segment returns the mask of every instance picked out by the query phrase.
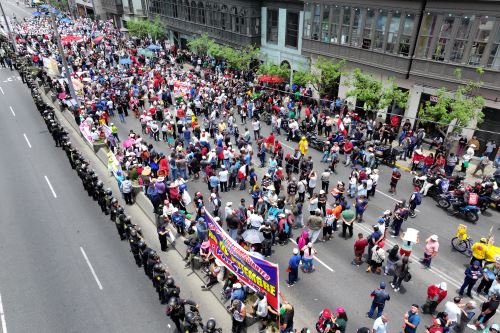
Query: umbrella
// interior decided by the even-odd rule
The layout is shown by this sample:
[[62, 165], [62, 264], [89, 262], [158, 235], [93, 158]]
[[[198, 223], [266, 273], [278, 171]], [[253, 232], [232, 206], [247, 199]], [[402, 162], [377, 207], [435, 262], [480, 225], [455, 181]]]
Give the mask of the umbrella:
[[38, 16], [42, 15], [42, 13], [38, 11], [36, 11], [32, 13], [34, 16]]
[[133, 145], [135, 141], [133, 140], [135, 139], [129, 138], [122, 143], [122, 144], [124, 148], [128, 148]]
[[153, 44], [150, 45], [146, 48], [151, 51], [156, 51], [161, 49], [161, 47], [157, 45]]
[[60, 22], [65, 23], [70, 23], [73, 21], [71, 19], [67, 18], [62, 18], [60, 21]]
[[61, 42], [64, 44], [68, 44], [72, 42], [79, 42], [83, 40], [83, 37], [80, 36], [68, 35], [61, 38]]
[[104, 38], [104, 36], [102, 35], [100, 36], [99, 36], [93, 39], [93, 42], [96, 43], [100, 43]]
[[144, 55], [146, 57], [152, 57], [154, 56], [153, 52], [147, 49], [140, 48], [138, 51], [138, 52], [140, 55]]
[[264, 240], [264, 236], [263, 235], [260, 231], [253, 229], [249, 229], [244, 232], [243, 231], [242, 237], [245, 241], [251, 244], [260, 244]]

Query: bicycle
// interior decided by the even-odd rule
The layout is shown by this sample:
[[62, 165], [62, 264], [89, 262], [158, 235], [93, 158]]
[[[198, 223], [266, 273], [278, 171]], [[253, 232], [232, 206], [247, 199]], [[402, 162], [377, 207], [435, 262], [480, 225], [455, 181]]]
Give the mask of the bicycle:
[[461, 253], [465, 253], [466, 256], [471, 257], [472, 255], [472, 249], [471, 249], [473, 244], [472, 240], [468, 234], [467, 233], [467, 226], [460, 224], [457, 229], [457, 232], [455, 237], [451, 239], [451, 244], [453, 248], [457, 251]]

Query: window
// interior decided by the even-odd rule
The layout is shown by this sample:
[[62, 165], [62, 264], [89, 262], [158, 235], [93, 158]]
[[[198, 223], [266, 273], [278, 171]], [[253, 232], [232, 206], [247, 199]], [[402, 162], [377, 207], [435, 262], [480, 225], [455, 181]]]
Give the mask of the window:
[[214, 27], [220, 27], [221, 11], [220, 7], [218, 4], [214, 4], [213, 6], [212, 17], [212, 23]]
[[494, 18], [488, 18], [488, 16], [480, 17], [480, 22], [474, 41], [469, 58], [469, 65], [474, 65], [476, 66], [480, 64], [482, 57], [490, 36], [494, 23]]
[[323, 7], [323, 18], [321, 28], [321, 41], [326, 42], [330, 42], [330, 23], [329, 25], [330, 13], [331, 8], [328, 4]]
[[435, 31], [436, 19], [438, 18], [433, 14], [428, 13], [424, 17], [422, 21], [420, 34], [417, 45], [416, 55], [419, 57], [426, 57], [431, 46], [432, 39]]
[[386, 48], [385, 50], [390, 53], [394, 53], [395, 51], [396, 44], [401, 18], [401, 14], [397, 11], [393, 13], [392, 12], [392, 17], [389, 25], [389, 29], [387, 37]]
[[400, 37], [398, 54], [405, 56], [409, 56], [410, 50], [410, 44], [414, 28], [414, 24], [415, 16], [414, 14], [407, 14], [405, 18], [404, 17], [403, 31]]
[[269, 9], [268, 7], [267, 12], [267, 42], [276, 44], [278, 41], [278, 16], [279, 14], [277, 9]]
[[464, 50], [468, 40], [471, 26], [470, 22], [475, 20], [475, 16], [469, 17], [466, 16], [461, 18], [456, 18], [461, 22], [458, 22], [459, 26], [455, 38], [451, 52], [449, 61], [460, 63], [462, 61]]
[[373, 10], [369, 8], [368, 7], [366, 14], [366, 18], [363, 33], [363, 41], [362, 48], [366, 49], [370, 49], [371, 48], [372, 36], [372, 26], [374, 22], [374, 18], [375, 14]]
[[493, 39], [493, 42], [489, 58], [487, 64], [487, 66], [495, 70], [500, 70], [500, 27], [496, 33], [496, 37], [494, 41]]
[[239, 22], [238, 11], [236, 7], [232, 7], [231, 10], [231, 14], [230, 19], [231, 17], [231, 23], [230, 30], [234, 32], [239, 33]]
[[224, 4], [221, 8], [221, 14], [220, 12], [221, 17], [220, 22], [220, 27], [224, 30], [226, 30], [229, 26], [230, 23], [229, 18], [228, 7], [225, 5]]
[[174, 18], [178, 18], [178, 14], [180, 10], [179, 5], [176, 0], [174, 0], [173, 9], [173, 16]]
[[193, 22], [197, 22], [197, 6], [195, 1], [192, 1], [191, 4], [190, 13], [191, 19]]
[[341, 32], [341, 44], [349, 44], [349, 33], [351, 17], [351, 7], [347, 6], [346, 5], [343, 9], [343, 14]]
[[199, 2], [198, 5], [198, 17], [199, 23], [204, 24], [206, 23], [205, 15], [205, 11], [204, 6], [202, 2]]
[[191, 19], [190, 4], [188, 0], [186, 0], [184, 4], [184, 17], [187, 21], [191, 21]]
[[330, 36], [330, 42], [334, 43], [338, 43], [338, 36], [339, 32], [340, 22], [341, 7], [337, 6], [336, 6], [332, 8], [332, 20]]
[[207, 25], [211, 26], [213, 25], [212, 20], [212, 8], [210, 3], [206, 3], [205, 8], [206, 21]]
[[362, 29], [361, 25], [362, 23], [361, 14], [361, 10], [358, 8], [354, 8], [353, 11], [353, 19], [352, 30], [351, 41], [351, 45], [356, 46], [360, 46], [361, 42], [361, 37]]
[[448, 16], [443, 19], [440, 31], [439, 36], [433, 56], [433, 60], [443, 61], [445, 58], [446, 47], [450, 40], [454, 22], [455, 22], [455, 18], [451, 16]]
[[311, 36], [311, 5], [310, 3], [306, 3], [305, 5], [304, 12], [304, 29], [303, 36], [306, 38], [310, 38]]
[[299, 18], [299, 13], [291, 12], [287, 12], [286, 31], [285, 46], [290, 47], [297, 48], [298, 46], [298, 40]]
[[319, 40], [320, 28], [320, 24], [321, 8], [319, 4], [315, 4], [313, 8], [313, 13], [312, 32], [312, 39], [315, 40]]
[[379, 50], [383, 48], [383, 45], [385, 36], [385, 32], [387, 20], [387, 14], [388, 14], [386, 10], [379, 10], [379, 14], [377, 18], [375, 28], [374, 49], [379, 49]]

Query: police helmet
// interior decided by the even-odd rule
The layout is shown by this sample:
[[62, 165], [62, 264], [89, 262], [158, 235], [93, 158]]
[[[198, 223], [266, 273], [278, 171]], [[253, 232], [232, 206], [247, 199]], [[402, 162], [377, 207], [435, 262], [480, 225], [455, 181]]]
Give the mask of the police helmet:
[[112, 194], [112, 190], [109, 188], [106, 189], [106, 194], [109, 196], [113, 195]]
[[160, 270], [161, 266], [160, 264], [156, 264], [153, 266], [153, 270], [158, 271]]
[[207, 321], [206, 326], [206, 328], [209, 332], [215, 330], [216, 328], [216, 323], [215, 319], [211, 318]]
[[130, 234], [131, 237], [133, 237], [137, 236], [137, 232], [133, 229], [131, 229], [129, 234]]
[[115, 204], [119, 201], [115, 198], [114, 198], [111, 200], [111, 204]]
[[130, 216], [126, 216], [124, 219], [124, 222], [129, 223], [130, 223], [131, 219], [131, 217]]
[[123, 207], [118, 207], [117, 212], [119, 214], [123, 214], [124, 212], [124, 211]]
[[102, 189], [104, 184], [103, 183], [103, 182], [99, 180], [96, 184], [96, 186], [98, 189]]
[[169, 287], [173, 287], [175, 286], [175, 282], [173, 278], [171, 277], [170, 277], [166, 279], [166, 285]]
[[189, 312], [187, 313], [186, 313], [185, 317], [185, 321], [190, 324], [194, 324], [196, 321], [196, 316], [193, 312]]
[[168, 306], [170, 307], [174, 307], [179, 305], [179, 302], [177, 297], [171, 297], [168, 302]]

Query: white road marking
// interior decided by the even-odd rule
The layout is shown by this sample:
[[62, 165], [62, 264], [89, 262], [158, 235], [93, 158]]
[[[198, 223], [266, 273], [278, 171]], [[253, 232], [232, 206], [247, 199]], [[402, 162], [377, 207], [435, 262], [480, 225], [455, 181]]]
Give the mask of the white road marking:
[[[376, 191], [376, 192], [381, 194], [394, 201], [400, 203], [401, 201], [381, 191], [377, 190]], [[421, 212], [417, 209], [415, 209], [416, 212]]]
[[7, 329], [5, 317], [2, 300], [1, 295], [0, 293], [0, 318], [2, 327], [2, 331], [3, 333], [7, 333]]
[[171, 328], [171, 325], [169, 324], [167, 324], [168, 328]]
[[0, 87], [0, 90], [3, 95], [5, 95], [2, 87]]
[[12, 106], [10, 106], [10, 110], [13, 116], [15, 117], [16, 115], [14, 111]]
[[81, 246], [80, 248], [81, 252], [94, 278], [97, 283], [100, 290], [104, 290], [103, 289], [102, 285], [95, 272], [92, 265], [91, 264], [83, 248]]
[[51, 183], [50, 182], [47, 176], [46, 175], [44, 176], [47, 183], [50, 189], [51, 190], [54, 197], [55, 198], [57, 198], [57, 195], [54, 190]]
[[28, 139], [27, 135], [25, 133], [23, 134], [29, 148], [31, 149], [32, 147], [29, 140]]
[[[330, 271], [332, 272], [336, 272], [334, 270], [322, 261], [316, 256], [314, 256], [314, 260], [315, 259], [326, 268]], [[295, 244], [296, 245], [297, 245], [296, 241], [291, 238], [288, 239]]]

